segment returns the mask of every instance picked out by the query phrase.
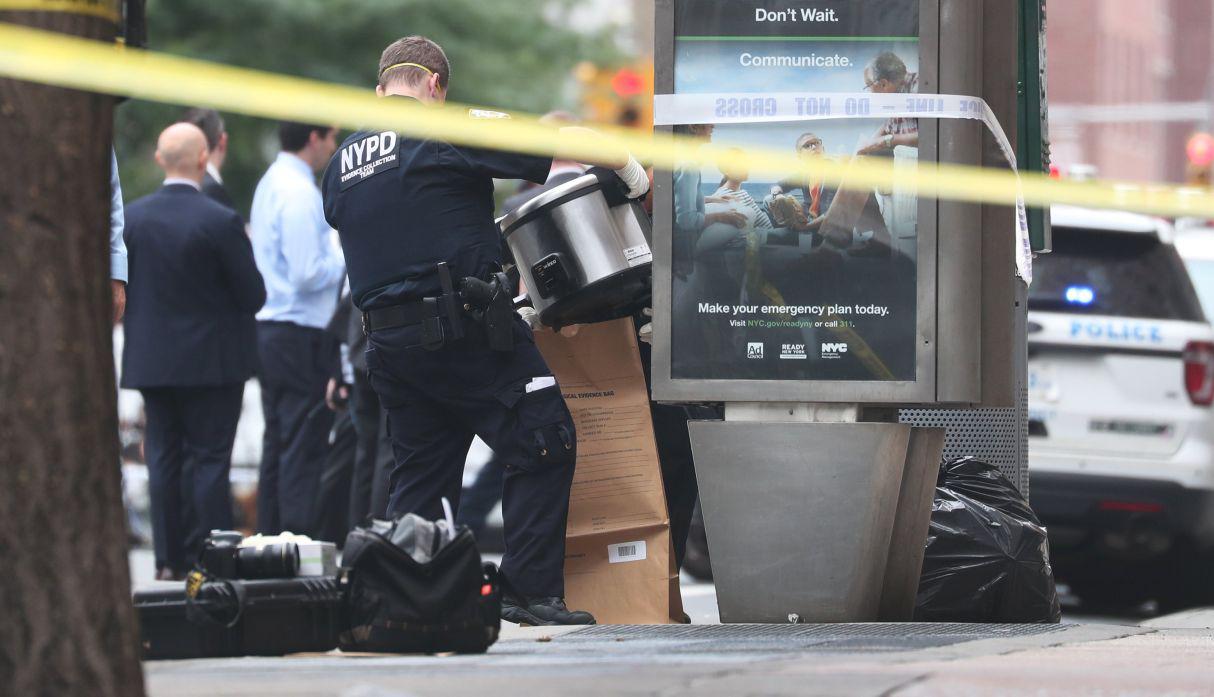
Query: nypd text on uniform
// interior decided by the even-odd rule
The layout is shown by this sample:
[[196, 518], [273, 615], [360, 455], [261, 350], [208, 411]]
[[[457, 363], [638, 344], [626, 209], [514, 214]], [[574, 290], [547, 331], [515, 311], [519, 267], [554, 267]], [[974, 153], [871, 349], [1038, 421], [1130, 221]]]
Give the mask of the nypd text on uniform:
[[341, 179], [343, 183], [354, 177], [364, 177], [374, 173], [375, 169], [382, 165], [395, 162], [398, 156], [396, 152], [398, 137], [394, 132], [387, 131], [354, 142], [341, 150]]

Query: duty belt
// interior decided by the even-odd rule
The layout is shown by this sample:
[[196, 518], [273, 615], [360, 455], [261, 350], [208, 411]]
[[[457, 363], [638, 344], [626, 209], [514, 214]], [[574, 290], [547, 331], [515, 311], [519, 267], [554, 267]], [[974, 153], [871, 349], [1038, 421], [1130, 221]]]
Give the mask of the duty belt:
[[[447, 340], [457, 340], [463, 337], [463, 313], [458, 311], [451, 312], [443, 297], [438, 297], [371, 310], [363, 313], [363, 329], [365, 334], [383, 330], [415, 326], [420, 328], [420, 342], [415, 345], [430, 350], [436, 350], [444, 346]], [[443, 318], [448, 319], [448, 325], [444, 329]]]
[[439, 298], [426, 298], [419, 301], [370, 310], [363, 313], [363, 328], [365, 333], [420, 324], [429, 319], [442, 317], [444, 313], [440, 305]]
[[[495, 273], [488, 282], [469, 277], [461, 280], [460, 289], [456, 291], [446, 264], [441, 262], [437, 267], [442, 295], [363, 312], [363, 329], [366, 334], [376, 331], [417, 325], [421, 328], [420, 346], [429, 350], [438, 350], [449, 340], [458, 340], [464, 337], [464, 318], [468, 317], [482, 326], [491, 349], [498, 351], [509, 351], [513, 349], [512, 322], [513, 311], [504, 274]], [[445, 328], [442, 319], [448, 320]]]

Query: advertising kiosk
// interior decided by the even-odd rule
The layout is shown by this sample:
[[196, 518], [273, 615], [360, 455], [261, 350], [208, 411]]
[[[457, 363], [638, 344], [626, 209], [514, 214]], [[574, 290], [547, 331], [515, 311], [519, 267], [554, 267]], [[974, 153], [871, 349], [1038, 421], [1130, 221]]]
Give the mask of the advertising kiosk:
[[[724, 420], [689, 423], [723, 622], [910, 620], [944, 431], [907, 424], [939, 408], [1010, 408], [1019, 403], [1023, 372], [1024, 282], [1016, 277], [1016, 217], [1011, 208], [926, 199], [909, 186], [873, 189], [840, 188], [787, 172], [723, 171], [709, 158], [654, 177], [654, 398], [664, 402], [724, 403]], [[881, 115], [880, 102], [863, 95], [966, 95], [985, 98], [1004, 125], [1016, 125], [1017, 11], [1007, 2], [972, 0], [657, 0], [655, 27], [655, 92], [660, 95], [705, 95], [720, 114], [689, 109], [673, 130], [721, 147], [784, 149], [805, 158], [885, 158], [912, 170], [918, 161], [1006, 167], [1003, 155], [981, 121]], [[771, 117], [767, 99], [797, 106], [787, 120]]]

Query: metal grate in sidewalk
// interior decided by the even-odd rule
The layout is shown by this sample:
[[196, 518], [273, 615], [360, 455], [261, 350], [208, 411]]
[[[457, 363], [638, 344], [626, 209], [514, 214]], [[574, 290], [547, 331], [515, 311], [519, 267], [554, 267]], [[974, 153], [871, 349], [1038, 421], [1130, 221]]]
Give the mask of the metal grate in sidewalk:
[[817, 651], [898, 651], [937, 647], [978, 640], [1030, 636], [1060, 631], [1062, 625], [1006, 624], [899, 623], [860, 623], [856, 624], [795, 624], [647, 625], [603, 625], [590, 627], [556, 637], [553, 641], [568, 644], [614, 644], [617, 649], [625, 649], [628, 643], [642, 643], [650, 650], [677, 652], [726, 651], [757, 651], [799, 648]]

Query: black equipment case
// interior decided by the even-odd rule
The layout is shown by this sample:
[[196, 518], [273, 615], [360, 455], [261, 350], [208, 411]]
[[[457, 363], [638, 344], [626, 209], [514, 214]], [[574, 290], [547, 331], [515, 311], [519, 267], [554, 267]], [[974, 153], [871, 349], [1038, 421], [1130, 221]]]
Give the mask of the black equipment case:
[[410, 554], [367, 526], [360, 526], [349, 532], [343, 552], [343, 565], [348, 581], [348, 629], [340, 635], [341, 650], [401, 653], [433, 653], [442, 652], [483, 653], [497, 640], [500, 629], [501, 591], [497, 567], [492, 564], [483, 564], [471, 532], [464, 528], [427, 563], [417, 563]]
[[344, 607], [340, 583], [337, 577], [300, 577], [287, 579], [253, 580], [211, 580], [202, 584], [195, 599], [188, 599], [184, 582], [173, 589], [139, 591], [134, 594], [134, 603], [140, 619], [144, 659], [177, 659], [258, 655], [272, 656], [311, 651], [326, 651], [336, 648], [343, 623]]

